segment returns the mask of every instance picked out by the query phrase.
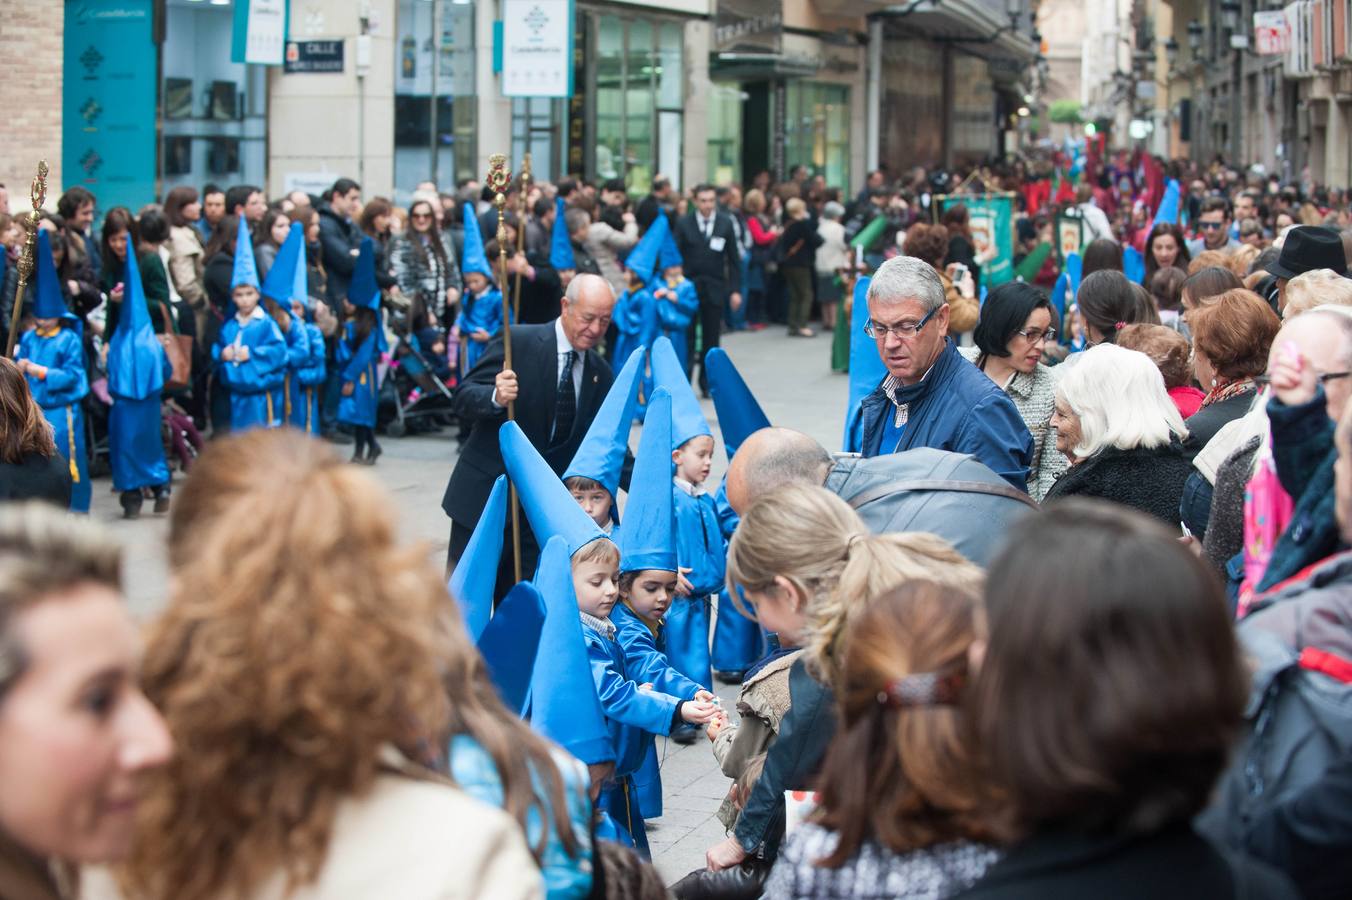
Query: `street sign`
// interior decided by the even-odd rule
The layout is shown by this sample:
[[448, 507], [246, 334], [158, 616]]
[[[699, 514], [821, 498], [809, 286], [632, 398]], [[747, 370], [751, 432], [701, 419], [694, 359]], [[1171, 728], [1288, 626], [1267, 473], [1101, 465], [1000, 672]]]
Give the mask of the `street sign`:
[[509, 97], [568, 98], [573, 94], [573, 66], [574, 14], [572, 0], [502, 0], [502, 35], [500, 45], [502, 55], [501, 84], [502, 95]]
[[1255, 52], [1259, 55], [1276, 55], [1289, 52], [1291, 43], [1291, 30], [1285, 14], [1281, 9], [1274, 11], [1256, 11], [1253, 16]]
[[288, 74], [305, 73], [328, 73], [341, 74], [344, 70], [344, 40], [319, 40], [317, 41], [295, 41], [287, 43], [284, 64], [284, 72]]

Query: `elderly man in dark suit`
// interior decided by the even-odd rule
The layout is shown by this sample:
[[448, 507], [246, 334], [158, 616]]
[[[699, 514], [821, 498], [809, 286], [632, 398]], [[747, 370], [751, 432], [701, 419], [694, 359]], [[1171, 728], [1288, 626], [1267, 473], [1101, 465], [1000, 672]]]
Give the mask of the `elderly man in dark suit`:
[[[741, 306], [740, 281], [740, 246], [735, 225], [729, 215], [717, 209], [715, 187], [701, 183], [694, 191], [694, 210], [676, 222], [675, 239], [683, 260], [684, 275], [694, 283], [699, 301], [703, 348], [696, 354], [694, 327], [688, 331], [689, 360], [702, 360], [708, 349], [718, 347], [725, 301], [735, 310]], [[706, 369], [701, 363], [699, 377], [700, 389], [708, 396]]]
[[[452, 568], [463, 552], [485, 506], [495, 479], [505, 471], [497, 434], [507, 415], [507, 404], [515, 401], [515, 421], [557, 474], [564, 473], [613, 381], [612, 370], [595, 348], [610, 323], [616, 298], [607, 282], [598, 275], [580, 274], [574, 277], [562, 302], [560, 316], [549, 323], [512, 327], [513, 369], [505, 369], [502, 336], [495, 337], [455, 394], [455, 413], [472, 428], [444, 494], [442, 506], [452, 521], [448, 560]], [[532, 574], [538, 548], [523, 520], [523, 577]], [[509, 538], [499, 572], [499, 588], [513, 584]]]

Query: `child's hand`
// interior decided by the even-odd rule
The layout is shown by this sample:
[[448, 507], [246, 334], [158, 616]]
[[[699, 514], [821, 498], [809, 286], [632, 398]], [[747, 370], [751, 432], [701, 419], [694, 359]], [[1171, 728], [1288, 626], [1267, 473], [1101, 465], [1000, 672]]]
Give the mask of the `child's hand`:
[[654, 685], [651, 683], [643, 683], [638, 686], [638, 690], [642, 692], [652, 692]]
[[715, 695], [709, 691], [701, 689], [696, 692], [693, 699], [697, 701], [704, 701], [715, 702]]
[[227, 362], [235, 360], [235, 348], [233, 344], [230, 345], [226, 345], [220, 352], [220, 359]]
[[491, 335], [486, 330], [478, 329], [471, 333], [471, 339], [479, 343], [486, 343], [491, 339]]
[[715, 741], [724, 728], [728, 725], [729, 719], [726, 713], [719, 709], [717, 717], [706, 726], [706, 735], [711, 742]]
[[676, 592], [678, 596], [689, 597], [693, 590], [693, 585], [685, 575], [693, 570], [689, 567], [678, 567], [678, 578], [676, 588]]
[[438, 341], [433, 343], [432, 348], [432, 353], [439, 356], [445, 352], [446, 346], [443, 341]]
[[346, 382], [342, 385], [341, 392], [342, 396], [349, 397], [353, 395], [355, 391], [355, 382]]
[[238, 361], [243, 362], [248, 361], [250, 357], [249, 348], [247, 345], [240, 345], [235, 355]]
[[681, 716], [684, 721], [693, 724], [703, 724], [707, 723], [716, 717], [720, 711], [716, 706], [706, 701], [692, 701], [681, 705]]

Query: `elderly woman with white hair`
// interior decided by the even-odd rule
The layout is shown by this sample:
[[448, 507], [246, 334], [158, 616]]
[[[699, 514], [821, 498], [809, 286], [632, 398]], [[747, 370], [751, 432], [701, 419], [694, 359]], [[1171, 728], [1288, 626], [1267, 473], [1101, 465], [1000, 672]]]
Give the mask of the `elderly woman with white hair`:
[[1149, 513], [1174, 526], [1178, 525], [1181, 496], [1191, 468], [1180, 444], [1189, 432], [1170, 398], [1159, 370], [1147, 355], [1106, 343], [1093, 348], [1058, 382], [1051, 424], [1056, 433], [1056, 447], [1071, 461], [1071, 468], [1055, 482], [1045, 497], [1046, 504], [1068, 496], [1098, 497]]

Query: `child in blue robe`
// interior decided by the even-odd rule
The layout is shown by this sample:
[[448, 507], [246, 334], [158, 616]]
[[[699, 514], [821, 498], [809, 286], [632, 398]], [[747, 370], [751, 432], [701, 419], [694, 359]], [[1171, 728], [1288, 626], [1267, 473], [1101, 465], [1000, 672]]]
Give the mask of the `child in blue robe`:
[[320, 435], [320, 402], [323, 385], [326, 379], [325, 338], [319, 327], [310, 320], [313, 314], [301, 301], [293, 299], [292, 310], [306, 334], [307, 356], [295, 369], [291, 385], [292, 392], [290, 424], [314, 436]]
[[172, 372], [172, 367], [153, 330], [135, 254], [129, 253], [126, 260], [125, 295], [118, 327], [112, 336], [107, 357], [108, 387], [113, 400], [108, 423], [110, 457], [114, 488], [120, 492], [124, 518], [139, 518], [143, 500], [143, 488], [153, 488], [156, 514], [168, 511], [170, 474], [164, 453], [161, 405], [164, 382]]
[[[223, 324], [211, 352], [217, 378], [227, 387], [230, 399], [231, 429], [241, 431], [256, 427], [275, 427], [281, 424], [283, 411], [277, 394], [284, 382], [287, 358], [287, 344], [277, 324], [262, 310], [260, 287], [251, 244], [247, 239], [237, 240], [231, 284], [231, 299], [236, 313]], [[241, 211], [238, 234], [247, 236], [248, 228]]]
[[374, 244], [369, 237], [364, 236], [344, 306], [346, 321], [335, 355], [341, 387], [337, 419], [353, 427], [354, 443], [353, 463], [374, 465], [382, 450], [375, 437], [377, 420], [379, 384], [377, 367], [382, 354], [388, 349], [380, 314], [380, 291], [375, 276]]
[[462, 377], [471, 370], [482, 354], [487, 344], [503, 326], [502, 293], [493, 283], [493, 272], [485, 252], [484, 244], [472, 204], [466, 203], [464, 210], [464, 245], [461, 264], [464, 291], [460, 311], [454, 323], [464, 344], [460, 356]]
[[33, 307], [35, 327], [23, 334], [19, 342], [16, 363], [25, 376], [34, 399], [53, 428], [56, 450], [68, 461], [72, 482], [70, 510], [86, 513], [90, 510], [92, 491], [88, 471], [85, 422], [81, 404], [89, 389], [79, 322], [67, 309], [52, 254], [47, 230], [39, 231]]
[[670, 230], [659, 254], [663, 277], [654, 280], [650, 286], [662, 335], [670, 340], [684, 369], [688, 372], [692, 369], [688, 359], [687, 333], [698, 310], [699, 301], [694, 283], [684, 278], [682, 258]]
[[[659, 333], [658, 304], [649, 286], [656, 270], [658, 255], [663, 242], [670, 233], [666, 217], [658, 216], [624, 261], [628, 279], [628, 289], [618, 298], [612, 317], [618, 333], [613, 358], [617, 360], [626, 359], [639, 346], [650, 348]], [[641, 418], [653, 388], [653, 379], [650, 366], [646, 360], [636, 409]]]
[[[672, 392], [671, 460], [674, 467], [671, 489], [675, 510], [678, 565], [687, 570], [677, 591], [678, 596], [667, 616], [667, 655], [675, 668], [697, 683], [710, 684], [712, 679], [710, 641], [712, 597], [720, 591], [725, 580], [726, 546], [713, 499], [704, 487], [711, 468], [714, 445], [712, 433], [670, 341], [663, 338], [657, 341], [653, 351], [653, 369], [659, 390], [665, 388]], [[692, 743], [698, 737], [694, 729], [684, 729], [672, 736], [679, 743]]]
[[292, 308], [297, 291], [305, 291], [298, 275], [304, 263], [304, 230], [301, 223], [293, 223], [286, 239], [278, 250], [261, 287], [265, 307], [278, 326], [286, 343], [286, 363], [281, 384], [274, 395], [274, 407], [281, 410], [281, 424], [290, 424], [295, 416], [294, 407], [299, 396], [299, 371], [310, 361], [309, 333], [305, 327], [303, 313], [299, 314]]
[[632, 352], [616, 376], [573, 459], [562, 477], [572, 497], [613, 542], [619, 543], [620, 528], [617, 502], [623, 468], [628, 451], [628, 441], [637, 401], [638, 382], [646, 354], [645, 348], [639, 347]]

